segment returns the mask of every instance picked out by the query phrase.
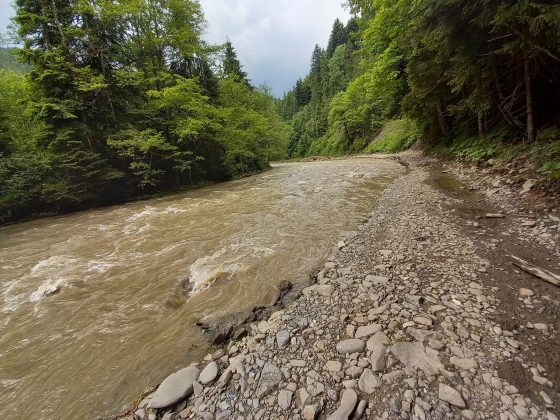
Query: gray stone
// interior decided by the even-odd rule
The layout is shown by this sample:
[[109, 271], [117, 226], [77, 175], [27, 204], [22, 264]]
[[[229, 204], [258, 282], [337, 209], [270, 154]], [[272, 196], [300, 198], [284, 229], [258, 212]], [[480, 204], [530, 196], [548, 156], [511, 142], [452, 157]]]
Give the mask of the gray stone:
[[334, 292], [334, 286], [330, 285], [313, 285], [302, 290], [302, 293], [307, 296], [311, 295], [314, 292], [320, 295], [320, 296], [327, 297], [331, 296]]
[[389, 280], [389, 278], [387, 277], [382, 276], [368, 275], [367, 277], [366, 275], [365, 281], [372, 283], [374, 285], [378, 285], [387, 283]]
[[278, 397], [278, 405], [282, 410], [286, 410], [290, 408], [292, 401], [293, 396], [293, 392], [289, 390], [285, 389], [284, 389], [279, 392]]
[[366, 344], [367, 349], [371, 351], [372, 350], [378, 345], [380, 344], [385, 345], [385, 346], [389, 344], [389, 339], [386, 335], [386, 334], [380, 331], [376, 333], [371, 337], [370, 337]]
[[415, 323], [426, 326], [432, 326], [433, 323], [431, 319], [427, 317], [422, 316], [418, 316], [413, 319]]
[[520, 288], [518, 292], [518, 295], [523, 298], [525, 298], [530, 297], [534, 295], [534, 293], [532, 290], [525, 288]]
[[199, 382], [204, 385], [206, 385], [214, 381], [216, 378], [218, 374], [218, 366], [216, 362], [212, 361], [204, 368], [200, 374], [199, 378]]
[[439, 399], [457, 407], [462, 408], [466, 408], [465, 403], [460, 393], [456, 390], [448, 385], [439, 382]]
[[279, 368], [275, 365], [271, 363], [268, 363], [263, 367], [256, 394], [258, 398], [261, 398], [268, 395], [277, 388], [279, 384], [282, 380], [282, 374]]
[[369, 369], [365, 369], [359, 379], [358, 384], [359, 389], [363, 392], [369, 395], [373, 393], [375, 389], [381, 386], [381, 382], [377, 376]]
[[350, 339], [339, 342], [336, 346], [337, 353], [346, 354], [359, 352], [363, 352], [365, 348], [365, 342], [360, 339]]
[[367, 407], [367, 401], [363, 400], [361, 400], [358, 405], [353, 416], [352, 415], [352, 420], [360, 420], [363, 416]]
[[285, 330], [281, 330], [277, 332], [276, 336], [276, 340], [279, 348], [283, 348], [287, 346], [289, 344], [290, 340], [290, 335], [289, 331]]
[[359, 339], [361, 338], [365, 338], [370, 336], [381, 330], [381, 325], [377, 324], [372, 324], [368, 325], [359, 327], [358, 328], [355, 334], [355, 338]]
[[385, 366], [385, 360], [386, 348], [384, 344], [376, 344], [371, 351], [370, 361], [373, 372], [380, 372], [384, 370]]
[[407, 366], [418, 368], [423, 370], [428, 375], [435, 375], [444, 369], [443, 365], [437, 357], [429, 357], [425, 352], [424, 346], [420, 343], [400, 342], [391, 348], [391, 351], [400, 362]]
[[149, 408], [165, 408], [176, 403], [193, 392], [193, 382], [199, 378], [200, 371], [197, 367], [188, 367], [170, 375], [160, 384], [153, 397], [148, 404]]
[[353, 411], [358, 401], [357, 395], [355, 391], [351, 389], [346, 389], [341, 398], [339, 408], [328, 417], [327, 420], [347, 420]]
[[303, 420], [316, 420], [318, 417], [320, 413], [320, 406], [316, 405], [306, 405], [303, 410], [302, 415]]
[[450, 363], [463, 369], [467, 370], [472, 369], [476, 369], [478, 368], [478, 364], [476, 360], [467, 358], [460, 358], [454, 356], [450, 358]]
[[337, 373], [341, 371], [342, 369], [342, 364], [340, 361], [332, 360], [330, 361], [328, 361], [325, 366], [326, 370], [330, 372]]

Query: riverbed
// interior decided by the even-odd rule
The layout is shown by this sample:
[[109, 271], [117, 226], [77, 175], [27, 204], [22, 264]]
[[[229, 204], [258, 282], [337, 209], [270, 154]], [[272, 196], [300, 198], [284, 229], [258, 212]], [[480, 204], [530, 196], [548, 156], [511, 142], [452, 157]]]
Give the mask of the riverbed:
[[158, 383], [171, 372], [204, 355], [211, 347], [196, 322], [226, 316], [264, 303], [272, 288], [284, 280], [294, 283], [306, 281], [310, 272], [320, 265], [330, 253], [337, 240], [357, 228], [370, 212], [381, 192], [405, 170], [390, 159], [355, 158], [344, 160], [278, 164], [270, 171], [247, 178], [161, 198], [37, 221], [0, 229], [0, 417], [54, 419], [87, 418], [114, 414], [137, 397], [148, 386]]

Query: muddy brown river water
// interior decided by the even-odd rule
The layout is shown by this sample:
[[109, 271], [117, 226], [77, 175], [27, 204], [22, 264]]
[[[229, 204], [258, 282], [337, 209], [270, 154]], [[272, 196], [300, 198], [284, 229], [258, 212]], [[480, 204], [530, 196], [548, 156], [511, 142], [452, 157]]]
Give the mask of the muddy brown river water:
[[[173, 371], [204, 355], [210, 345], [194, 323], [261, 305], [273, 286], [284, 280], [302, 282], [330, 253], [338, 238], [357, 227], [370, 211], [380, 193], [405, 170], [391, 159], [357, 158], [347, 160], [277, 164], [271, 171], [248, 178], [162, 198], [36, 221], [0, 229], [0, 419], [74, 419], [113, 415], [137, 397], [147, 386], [156, 384]], [[185, 279], [191, 282], [192, 292], [186, 294], [179, 292]]]

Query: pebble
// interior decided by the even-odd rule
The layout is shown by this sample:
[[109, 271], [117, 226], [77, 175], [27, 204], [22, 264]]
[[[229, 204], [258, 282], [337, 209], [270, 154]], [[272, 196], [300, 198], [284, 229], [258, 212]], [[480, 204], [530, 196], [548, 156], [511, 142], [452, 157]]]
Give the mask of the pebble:
[[365, 342], [360, 339], [348, 339], [350, 340], [345, 340], [338, 343], [336, 347], [337, 352], [342, 354], [357, 353], [363, 352], [365, 349]]

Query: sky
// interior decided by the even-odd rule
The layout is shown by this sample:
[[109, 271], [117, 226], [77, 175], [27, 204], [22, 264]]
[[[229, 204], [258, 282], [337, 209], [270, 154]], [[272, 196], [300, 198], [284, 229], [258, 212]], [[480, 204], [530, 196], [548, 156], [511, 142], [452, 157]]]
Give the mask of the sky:
[[[210, 43], [223, 44], [228, 37], [237, 52], [240, 60], [254, 85], [266, 83], [271, 87], [274, 94], [280, 97], [293, 86], [298, 78], [303, 77], [308, 73], [311, 55], [315, 44], [326, 47], [333, 22], [338, 17], [345, 23], [349, 17], [348, 12], [341, 6], [342, 0], [200, 0], [208, 23], [207, 31], [205, 37]], [[4, 32], [14, 11], [11, 5], [13, 0], [0, 0], [0, 33]]]

